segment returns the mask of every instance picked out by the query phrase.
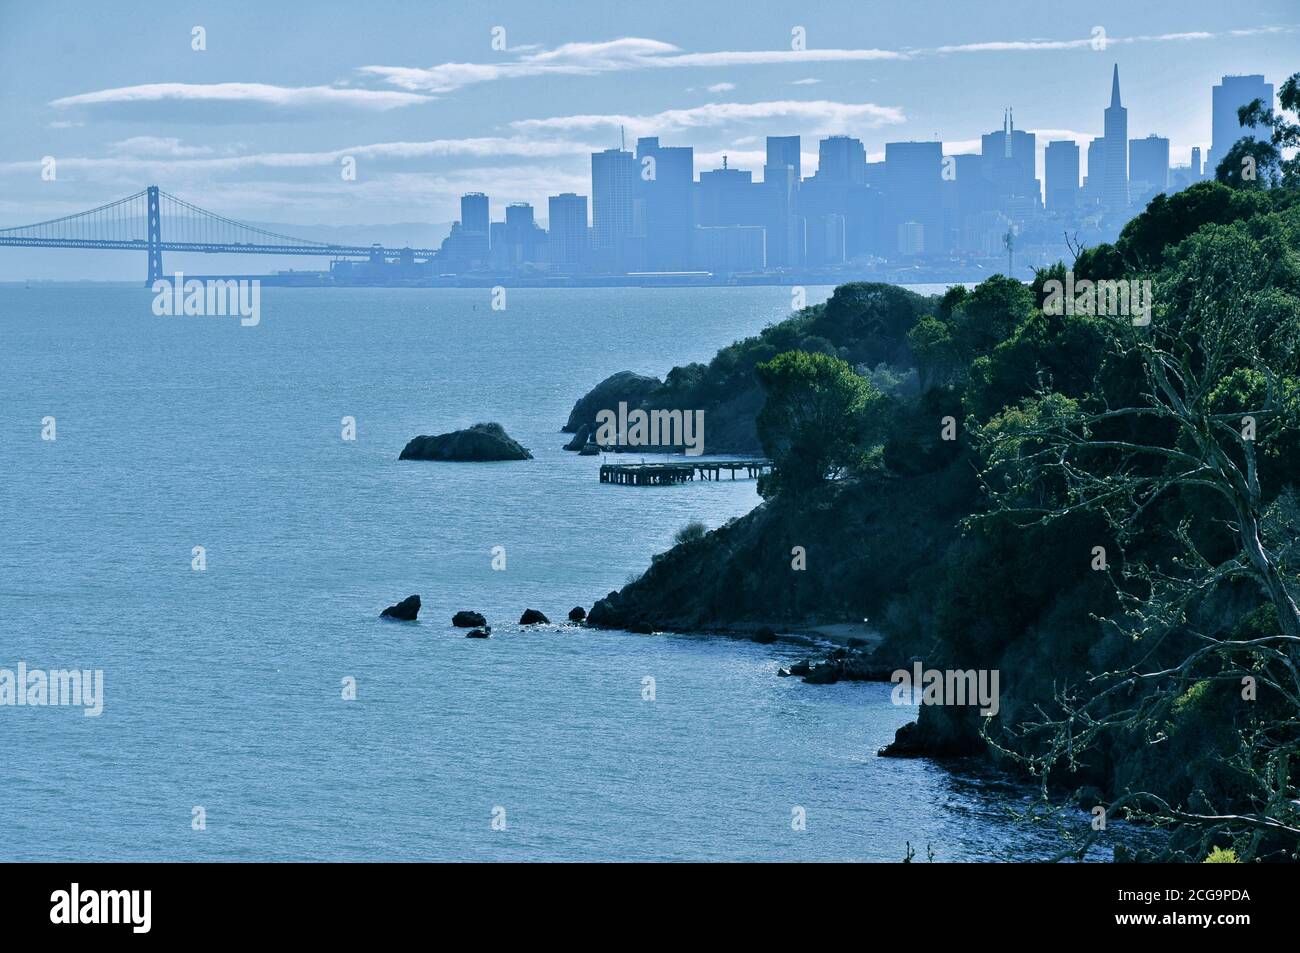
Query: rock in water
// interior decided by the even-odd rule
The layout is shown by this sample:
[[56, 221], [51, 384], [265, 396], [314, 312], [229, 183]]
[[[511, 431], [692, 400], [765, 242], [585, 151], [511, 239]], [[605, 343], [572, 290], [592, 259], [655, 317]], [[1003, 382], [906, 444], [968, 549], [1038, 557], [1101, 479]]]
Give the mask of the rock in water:
[[588, 424], [583, 424], [578, 430], [572, 440], [562, 448], [569, 451], [579, 451], [586, 445], [591, 429]]
[[623, 371], [614, 374], [604, 380], [576, 402], [561, 432], [576, 434], [583, 425], [587, 425], [592, 432], [596, 429], [596, 414], [602, 410], [617, 411], [620, 401], [628, 403], [629, 410], [637, 407], [663, 385], [658, 378], [635, 373], [631, 371]]
[[396, 604], [388, 607], [381, 613], [381, 618], [386, 617], [404, 621], [416, 621], [421, 605], [419, 594], [414, 594]]
[[550, 620], [541, 612], [531, 608], [527, 608], [523, 613], [518, 624], [522, 625], [548, 624]]
[[482, 614], [474, 611], [463, 610], [457, 612], [453, 617], [452, 622], [453, 626], [458, 627], [467, 628], [486, 627], [486, 619]]
[[580, 607], [574, 607], [568, 614], [569, 621], [575, 623], [580, 623], [584, 621], [586, 617], [586, 613], [585, 609], [579, 606]]
[[764, 626], [755, 631], [751, 636], [751, 640], [759, 644], [765, 645], [777, 642], [777, 634], [772, 628]]
[[490, 638], [490, 627], [485, 627], [483, 628], [476, 628], [467, 633], [466, 638]]
[[532, 453], [508, 436], [499, 423], [478, 423], [466, 429], [433, 436], [418, 436], [409, 441], [400, 454], [399, 459], [435, 460], [440, 461], [499, 461], [532, 459]]

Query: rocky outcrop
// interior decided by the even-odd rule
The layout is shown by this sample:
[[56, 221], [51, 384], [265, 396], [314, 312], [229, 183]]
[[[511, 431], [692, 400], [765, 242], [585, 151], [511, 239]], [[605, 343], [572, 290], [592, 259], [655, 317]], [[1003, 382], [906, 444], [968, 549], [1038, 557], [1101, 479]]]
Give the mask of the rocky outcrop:
[[628, 371], [622, 371], [609, 376], [576, 402], [562, 431], [566, 433], [577, 433], [585, 424], [592, 433], [596, 428], [596, 414], [602, 410], [617, 410], [619, 402], [626, 402], [629, 409], [638, 407], [662, 386], [660, 379]]
[[568, 614], [569, 621], [573, 623], [582, 623], [586, 618], [587, 614], [585, 608], [578, 606], [580, 607], [574, 607]]
[[482, 627], [486, 626], [486, 618], [480, 613], [469, 610], [461, 610], [454, 615], [452, 621], [453, 626], [461, 628], [469, 628]]
[[390, 605], [382, 611], [381, 618], [390, 618], [402, 621], [416, 621], [421, 605], [419, 594], [414, 594], [394, 605]]
[[592, 428], [587, 424], [582, 424], [577, 430], [573, 439], [563, 447], [564, 450], [571, 451], [581, 451], [588, 442], [589, 437], [592, 432]]
[[432, 436], [418, 436], [409, 441], [400, 454], [399, 459], [447, 461], [507, 461], [532, 459], [532, 454], [516, 441], [509, 437], [499, 423], [479, 423], [463, 430]]
[[490, 626], [486, 626], [483, 628], [475, 628], [466, 634], [466, 638], [482, 638], [480, 639], [490, 638], [491, 632]]
[[522, 614], [518, 624], [523, 625], [549, 624], [549, 620], [546, 615], [539, 611], [528, 607]]

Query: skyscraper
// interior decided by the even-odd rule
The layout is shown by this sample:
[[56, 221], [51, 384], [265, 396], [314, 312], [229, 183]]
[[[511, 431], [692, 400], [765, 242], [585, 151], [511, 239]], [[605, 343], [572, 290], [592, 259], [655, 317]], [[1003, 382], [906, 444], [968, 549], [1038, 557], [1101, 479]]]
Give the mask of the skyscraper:
[[461, 225], [459, 241], [460, 253], [470, 260], [485, 260], [488, 256], [490, 227], [489, 199], [484, 193], [476, 192], [463, 195], [461, 199]]
[[765, 195], [766, 258], [769, 267], [778, 268], [798, 265], [803, 259], [803, 236], [798, 201], [801, 178], [801, 138], [797, 136], [769, 136], [766, 140], [766, 161], [763, 173], [763, 184]]
[[[942, 161], [942, 143], [937, 141], [886, 142], [886, 223], [896, 251], [901, 245], [913, 250], [918, 246], [926, 253], [942, 252], [943, 216], [941, 189]], [[909, 226], [920, 225], [920, 232]]]
[[584, 262], [588, 243], [587, 197], [572, 193], [565, 193], [548, 198], [549, 218], [549, 256], [552, 266], [560, 270], [573, 270]]
[[688, 268], [692, 250], [694, 171], [693, 147], [662, 147], [657, 137], [644, 137], [637, 140], [637, 194], [642, 204], [641, 219], [646, 241], [646, 266], [653, 270], [683, 270]]
[[1131, 140], [1129, 144], [1130, 164], [1130, 184], [1134, 199], [1148, 200], [1155, 194], [1167, 190], [1169, 182], [1169, 163], [1170, 141], [1165, 138], [1152, 134], [1142, 139]]
[[802, 179], [801, 164], [801, 140], [799, 135], [793, 136], [768, 136], [766, 140], [766, 167], [790, 166], [794, 169], [796, 182]]
[[1239, 124], [1238, 109], [1249, 104], [1257, 98], [1262, 100], [1266, 108], [1271, 111], [1274, 107], [1273, 86], [1266, 82], [1263, 75], [1222, 76], [1221, 83], [1212, 88], [1212, 143], [1205, 170], [1206, 177], [1213, 177], [1220, 162], [1235, 143], [1243, 137], [1268, 138], [1268, 129], [1256, 126], [1244, 128]]
[[1110, 105], [1104, 111], [1104, 143], [1102, 157], [1102, 167], [1101, 195], [1103, 204], [1111, 210], [1125, 210], [1129, 204], [1128, 181], [1128, 156], [1127, 109], [1121, 105], [1118, 65], [1114, 64]]
[[856, 138], [840, 135], [821, 140], [819, 144], [819, 160], [817, 177], [828, 183], [851, 185], [861, 185], [865, 183], [865, 150], [862, 142]]
[[635, 158], [631, 152], [613, 148], [592, 154], [592, 219], [591, 244], [593, 255], [601, 266], [609, 268], [621, 268], [622, 246], [632, 237], [634, 222], [633, 200], [636, 191], [637, 171]]
[[1066, 211], [1076, 207], [1079, 195], [1080, 151], [1077, 143], [1072, 140], [1052, 140], [1046, 146], [1044, 162], [1046, 206], [1049, 211]]

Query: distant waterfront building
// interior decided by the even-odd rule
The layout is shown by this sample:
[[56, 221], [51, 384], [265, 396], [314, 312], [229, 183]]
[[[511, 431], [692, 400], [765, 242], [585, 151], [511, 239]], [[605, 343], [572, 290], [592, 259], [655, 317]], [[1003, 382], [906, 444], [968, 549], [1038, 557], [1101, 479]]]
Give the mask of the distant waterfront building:
[[[1118, 65], [1114, 64], [1110, 105], [1104, 111], [1104, 143], [1101, 157], [1102, 163], [1101, 196], [1103, 204], [1111, 210], [1128, 210], [1129, 200], [1127, 110], [1121, 103]], [[1090, 164], [1089, 175], [1093, 171]]]
[[1154, 195], [1165, 191], [1169, 186], [1170, 141], [1165, 138], [1152, 134], [1142, 139], [1134, 139], [1129, 142], [1129, 169], [1130, 190], [1135, 200], [1147, 201]]
[[1072, 140], [1054, 140], [1049, 142], [1045, 150], [1044, 163], [1046, 206], [1049, 211], [1055, 212], [1072, 210], [1077, 206], [1080, 188], [1080, 152], [1078, 144]]
[[1267, 138], [1269, 133], [1266, 128], [1255, 126], [1244, 128], [1239, 124], [1238, 109], [1259, 98], [1270, 112], [1274, 107], [1274, 94], [1272, 84], [1266, 82], [1264, 75], [1223, 76], [1221, 83], [1212, 87], [1212, 142], [1205, 171], [1205, 177], [1213, 178], [1219, 164], [1230, 149], [1240, 139], [1246, 137], [1261, 139]]
[[765, 229], [757, 226], [730, 225], [726, 226], [698, 226], [693, 230], [694, 240], [693, 259], [696, 267], [721, 275], [742, 272], [756, 272], [766, 269], [765, 242]]
[[549, 259], [553, 267], [562, 270], [573, 270], [585, 263], [588, 246], [587, 197], [573, 193], [565, 193], [548, 198], [548, 214], [549, 238], [548, 243]]
[[592, 220], [591, 243], [593, 255], [601, 266], [613, 269], [622, 269], [626, 243], [632, 238], [634, 229], [634, 200], [637, 187], [637, 166], [633, 153], [618, 149], [609, 149], [591, 155], [592, 194]]

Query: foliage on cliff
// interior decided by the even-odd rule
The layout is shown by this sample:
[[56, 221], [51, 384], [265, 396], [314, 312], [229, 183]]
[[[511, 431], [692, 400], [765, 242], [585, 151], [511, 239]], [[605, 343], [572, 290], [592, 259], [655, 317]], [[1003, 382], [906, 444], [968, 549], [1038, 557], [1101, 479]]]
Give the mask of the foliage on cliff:
[[[768, 384], [766, 417], [754, 410], [755, 437], [801, 408], [798, 380], [827, 384], [844, 407], [870, 406], [871, 426], [834, 436], [836, 466], [818, 465], [747, 516], [657, 557], [646, 575], [592, 610], [597, 623], [688, 628], [752, 620], [771, 622], [871, 618], [887, 635], [879, 656], [892, 663], [918, 653], [936, 669], [997, 669], [1002, 675], [1001, 709], [992, 723], [968, 707], [924, 706], [908, 740], [916, 751], [987, 750], [1056, 784], [1094, 788], [1111, 808], [1172, 826], [1171, 856], [1199, 860], [1219, 847], [1242, 859], [1294, 857], [1300, 846], [1300, 795], [1293, 766], [1300, 758], [1299, 509], [1293, 487], [1300, 472], [1300, 214], [1294, 189], [1242, 190], [1206, 183], [1155, 201], [1110, 245], [1081, 250], [1074, 262], [1043, 270], [1029, 286], [1000, 277], [931, 300], [875, 285], [845, 285], [828, 301], [721, 352], [707, 368], [674, 369], [668, 386], [696, 398]], [[1156, 302], [1149, 326], [1124, 317], [1044, 309], [1049, 284], [1071, 271], [1074, 280], [1149, 280]], [[916, 388], [855, 389], [831, 355], [877, 381], [915, 372]], [[807, 548], [807, 570], [791, 566], [794, 546]], [[806, 444], [785, 438], [768, 444], [786, 454]]]

